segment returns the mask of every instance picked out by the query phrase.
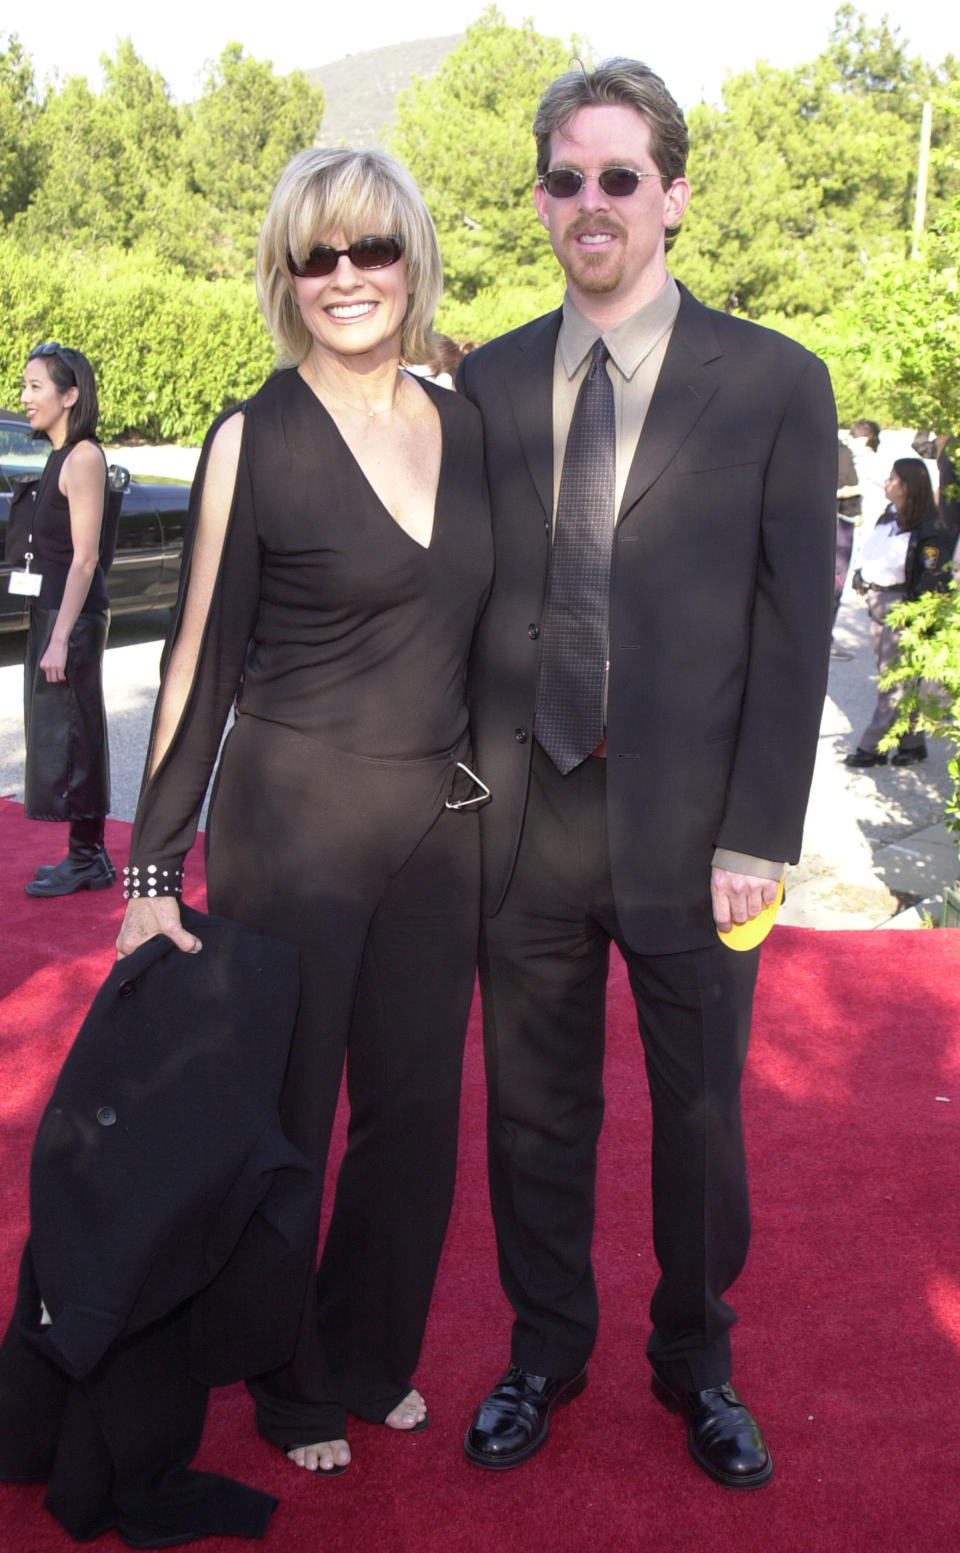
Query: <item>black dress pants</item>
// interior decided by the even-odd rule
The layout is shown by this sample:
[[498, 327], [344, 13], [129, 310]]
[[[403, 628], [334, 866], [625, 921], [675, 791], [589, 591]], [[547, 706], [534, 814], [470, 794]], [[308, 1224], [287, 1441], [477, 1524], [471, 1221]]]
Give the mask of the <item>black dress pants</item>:
[[225, 744], [207, 834], [210, 908], [296, 945], [301, 954], [301, 999], [279, 1111], [285, 1133], [323, 1172], [345, 1061], [350, 1112], [348, 1140], [317, 1278], [306, 1280], [298, 1346], [289, 1366], [252, 1382], [260, 1433], [285, 1448], [344, 1436], [347, 1411], [380, 1422], [408, 1392], [419, 1353], [454, 1190], [463, 1044], [474, 984], [478, 928], [479, 846], [476, 814], [444, 809], [466, 748], [422, 760], [381, 760], [345, 753], [260, 718], [241, 716]]
[[[604, 759], [591, 758], [564, 778], [536, 745], [524, 831], [514, 876], [501, 911], [483, 924], [480, 968], [487, 1072], [490, 1187], [502, 1281], [515, 1313], [511, 1358], [531, 1373], [572, 1375], [586, 1362], [597, 1336], [598, 1306], [591, 1260], [597, 1142], [602, 1122], [605, 995], [611, 940], [626, 960], [644, 1048], [653, 1116], [652, 1178], [654, 1247], [662, 1274], [652, 1297], [649, 1358], [669, 1384], [696, 1389], [721, 1384], [730, 1374], [729, 1329], [736, 1317], [722, 1296], [744, 1266], [749, 1240], [749, 1212], [740, 1105], [740, 1080], [746, 1053], [759, 950], [738, 954], [721, 944], [670, 955], [638, 955], [622, 938], [614, 904], [607, 849]], [[639, 1234], [640, 1226], [624, 1225], [625, 1234]]]

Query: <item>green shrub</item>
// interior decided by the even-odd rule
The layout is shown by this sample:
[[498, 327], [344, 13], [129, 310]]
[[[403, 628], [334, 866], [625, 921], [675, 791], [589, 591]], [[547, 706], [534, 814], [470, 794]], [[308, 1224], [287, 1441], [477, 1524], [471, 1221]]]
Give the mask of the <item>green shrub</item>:
[[890, 612], [889, 621], [899, 632], [899, 651], [895, 663], [879, 682], [882, 688], [898, 685], [905, 687], [895, 722], [880, 748], [890, 748], [912, 725], [946, 740], [952, 753], [947, 765], [953, 788], [945, 806], [945, 823], [960, 848], [960, 592], [955, 581], [944, 593], [928, 592]]
[[274, 365], [273, 347], [257, 307], [253, 285], [237, 280], [210, 281], [189, 277], [149, 254], [110, 251], [96, 258], [62, 251], [27, 256], [0, 240], [0, 405], [13, 409], [18, 403], [23, 365], [31, 347], [42, 339], [58, 339], [85, 351], [96, 371], [101, 408], [100, 435], [110, 442], [127, 437], [197, 443], [221, 409], [243, 399], [257, 388]]

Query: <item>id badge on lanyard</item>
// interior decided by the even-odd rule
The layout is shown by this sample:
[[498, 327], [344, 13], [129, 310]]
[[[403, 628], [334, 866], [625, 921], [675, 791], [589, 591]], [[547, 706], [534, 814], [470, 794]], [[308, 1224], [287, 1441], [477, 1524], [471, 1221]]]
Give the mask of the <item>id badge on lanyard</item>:
[[[23, 553], [24, 563], [23, 568], [11, 569], [8, 581], [8, 593], [33, 598], [40, 596], [44, 575], [31, 569], [35, 555], [32, 549], [33, 539], [33, 517], [23, 525], [29, 528]], [[39, 494], [43, 489], [50, 472], [48, 464], [38, 479], [27, 482], [30, 486], [29, 495], [31, 504], [35, 506]], [[22, 498], [19, 492], [14, 498], [11, 514]]]
[[42, 574], [31, 571], [31, 563], [33, 559], [33, 553], [28, 550], [25, 554], [25, 567], [21, 570], [11, 570], [8, 583], [8, 592], [13, 594], [31, 597], [36, 597], [40, 595], [43, 579]]

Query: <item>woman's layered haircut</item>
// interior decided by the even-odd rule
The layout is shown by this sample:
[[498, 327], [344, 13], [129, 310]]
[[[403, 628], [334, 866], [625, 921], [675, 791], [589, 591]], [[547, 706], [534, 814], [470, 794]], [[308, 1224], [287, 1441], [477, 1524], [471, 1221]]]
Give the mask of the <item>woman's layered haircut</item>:
[[372, 149], [358, 150], [311, 148], [294, 155], [278, 181], [260, 234], [257, 258], [257, 290], [260, 306], [285, 365], [298, 365], [307, 355], [313, 340], [300, 314], [287, 257], [301, 264], [314, 246], [340, 236], [344, 246], [365, 235], [393, 236], [402, 244], [410, 298], [402, 329], [401, 352], [404, 361], [415, 364], [430, 360], [435, 350], [433, 319], [442, 291], [442, 268], [435, 229], [421, 194], [409, 173], [384, 152]]

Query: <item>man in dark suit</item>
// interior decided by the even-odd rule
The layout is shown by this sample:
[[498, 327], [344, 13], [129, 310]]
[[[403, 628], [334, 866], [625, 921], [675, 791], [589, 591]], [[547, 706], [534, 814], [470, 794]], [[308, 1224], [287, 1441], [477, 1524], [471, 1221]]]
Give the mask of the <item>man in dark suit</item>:
[[653, 1235], [660, 1270], [648, 1347], [655, 1397], [686, 1420], [690, 1453], [711, 1478], [733, 1488], [768, 1482], [773, 1465], [758, 1425], [730, 1384], [733, 1311], [723, 1297], [746, 1260], [749, 1220], [739, 1094], [759, 951], [734, 952], [717, 933], [753, 919], [774, 899], [785, 861], [797, 860], [826, 681], [832, 606], [837, 455], [835, 410], [824, 365], [789, 339], [703, 307], [668, 274], [664, 257], [688, 202], [686, 124], [662, 82], [644, 64], [620, 59], [554, 81], [538, 108], [536, 207], [567, 279], [564, 307], [468, 355], [458, 385], [483, 411], [496, 548], [495, 586], [479, 631], [473, 675], [474, 751], [494, 797], [484, 814], [485, 922], [481, 961], [489, 1103], [490, 1184], [503, 1285], [515, 1311], [510, 1369], [480, 1407], [465, 1440], [469, 1460], [494, 1469], [519, 1465], [545, 1443], [552, 1407], [582, 1392], [598, 1319], [590, 1257], [596, 1149], [603, 1108], [604, 995], [611, 939], [625, 956], [645, 1050], [653, 1113]]

